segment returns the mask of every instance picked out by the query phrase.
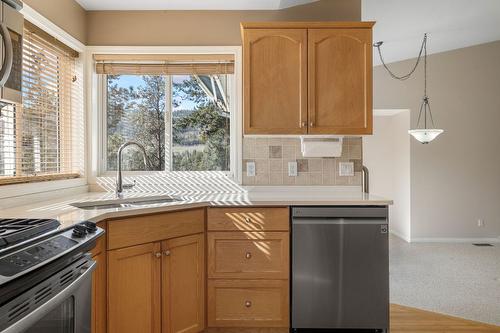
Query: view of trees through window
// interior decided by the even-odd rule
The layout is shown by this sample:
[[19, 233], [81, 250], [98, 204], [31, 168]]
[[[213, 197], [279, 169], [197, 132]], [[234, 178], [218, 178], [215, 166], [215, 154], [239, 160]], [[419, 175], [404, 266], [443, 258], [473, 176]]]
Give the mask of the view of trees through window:
[[[107, 75], [107, 111], [106, 115], [107, 143], [107, 170], [116, 170], [117, 161], [116, 153], [120, 145], [128, 141], [138, 142], [145, 147], [148, 161], [148, 170], [195, 171], [228, 171], [230, 164], [230, 117], [228, 105], [227, 75], [175, 75], [171, 76], [155, 75]], [[123, 170], [145, 170], [142, 155], [135, 147], [128, 147], [123, 155]]]

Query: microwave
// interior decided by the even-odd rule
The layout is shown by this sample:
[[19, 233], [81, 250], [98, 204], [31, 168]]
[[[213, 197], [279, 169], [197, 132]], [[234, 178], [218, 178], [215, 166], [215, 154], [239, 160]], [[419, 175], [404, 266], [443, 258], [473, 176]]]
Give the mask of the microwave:
[[22, 50], [24, 20], [23, 15], [19, 12], [22, 8], [22, 2], [18, 0], [0, 0], [0, 35], [1, 39], [0, 46], [1, 63], [0, 74], [0, 104], [10, 103], [18, 104], [22, 103], [22, 64], [23, 48]]

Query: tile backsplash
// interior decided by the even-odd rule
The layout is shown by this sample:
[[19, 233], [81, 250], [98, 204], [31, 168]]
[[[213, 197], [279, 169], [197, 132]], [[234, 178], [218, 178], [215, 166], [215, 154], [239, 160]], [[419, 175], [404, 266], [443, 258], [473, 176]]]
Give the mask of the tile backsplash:
[[[329, 186], [336, 185], [362, 185], [362, 137], [357, 137], [344, 138], [343, 143], [342, 156], [337, 158], [303, 158], [301, 151], [299, 138], [267, 138], [243, 137], [243, 173], [242, 177], [243, 185], [325, 185]], [[354, 176], [339, 176], [339, 162], [354, 162]], [[297, 161], [297, 176], [288, 176], [288, 162]], [[246, 167], [246, 162], [255, 162], [255, 176], [247, 176]]]

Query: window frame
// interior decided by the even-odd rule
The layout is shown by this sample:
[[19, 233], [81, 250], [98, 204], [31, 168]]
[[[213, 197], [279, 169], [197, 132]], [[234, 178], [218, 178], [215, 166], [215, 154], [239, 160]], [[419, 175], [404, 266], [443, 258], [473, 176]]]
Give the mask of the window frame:
[[[107, 137], [106, 124], [107, 90], [106, 75], [96, 74], [93, 59], [93, 54], [196, 54], [233, 54], [235, 61], [235, 68], [230, 85], [232, 102], [230, 108], [230, 170], [223, 172], [227, 177], [241, 184], [242, 132], [242, 84], [241, 69], [242, 63], [241, 46], [202, 46], [168, 47], [91, 47], [87, 59], [92, 62], [92, 97], [94, 109], [98, 111], [93, 115], [91, 133], [98, 133], [97, 138], [88, 138], [92, 141], [92, 147], [96, 148], [92, 153], [92, 170], [89, 179], [89, 184], [98, 184], [98, 177], [115, 177], [116, 171], [107, 171], [107, 162], [106, 143]], [[123, 171], [123, 175], [128, 176], [152, 175], [160, 173], [167, 173], [174, 176], [178, 171]], [[171, 118], [166, 125], [170, 126]], [[180, 171], [185, 175], [185, 171]]]
[[[38, 198], [39, 194], [46, 198], [46, 192], [54, 192], [66, 189], [84, 189], [88, 183], [87, 172], [88, 159], [87, 161], [87, 147], [83, 147], [82, 152], [84, 156], [83, 174], [79, 178], [47, 180], [43, 181], [44, 186], [40, 186], [40, 182], [36, 181], [24, 183], [18, 183], [1, 185], [2, 191], [0, 191], [0, 201], [16, 197], [15, 204], [23, 204]], [[86, 56], [87, 47], [81, 42], [48, 19], [27, 4], [25, 2], [21, 12], [27, 21], [38, 27], [64, 44], [80, 53], [80, 57], [82, 62], [83, 79], [83, 106], [85, 113], [87, 114], [87, 73], [88, 72]], [[32, 199], [22, 199], [29, 195], [35, 195], [30, 197]], [[87, 132], [85, 126], [83, 135], [86, 136]], [[86, 114], [84, 120], [86, 122]]]

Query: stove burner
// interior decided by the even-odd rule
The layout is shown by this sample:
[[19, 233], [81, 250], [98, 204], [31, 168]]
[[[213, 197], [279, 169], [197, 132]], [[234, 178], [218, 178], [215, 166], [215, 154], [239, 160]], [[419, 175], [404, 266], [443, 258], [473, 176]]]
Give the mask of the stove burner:
[[48, 231], [58, 228], [60, 224], [56, 219], [22, 219], [0, 219], [0, 248], [8, 246], [33, 237]]

